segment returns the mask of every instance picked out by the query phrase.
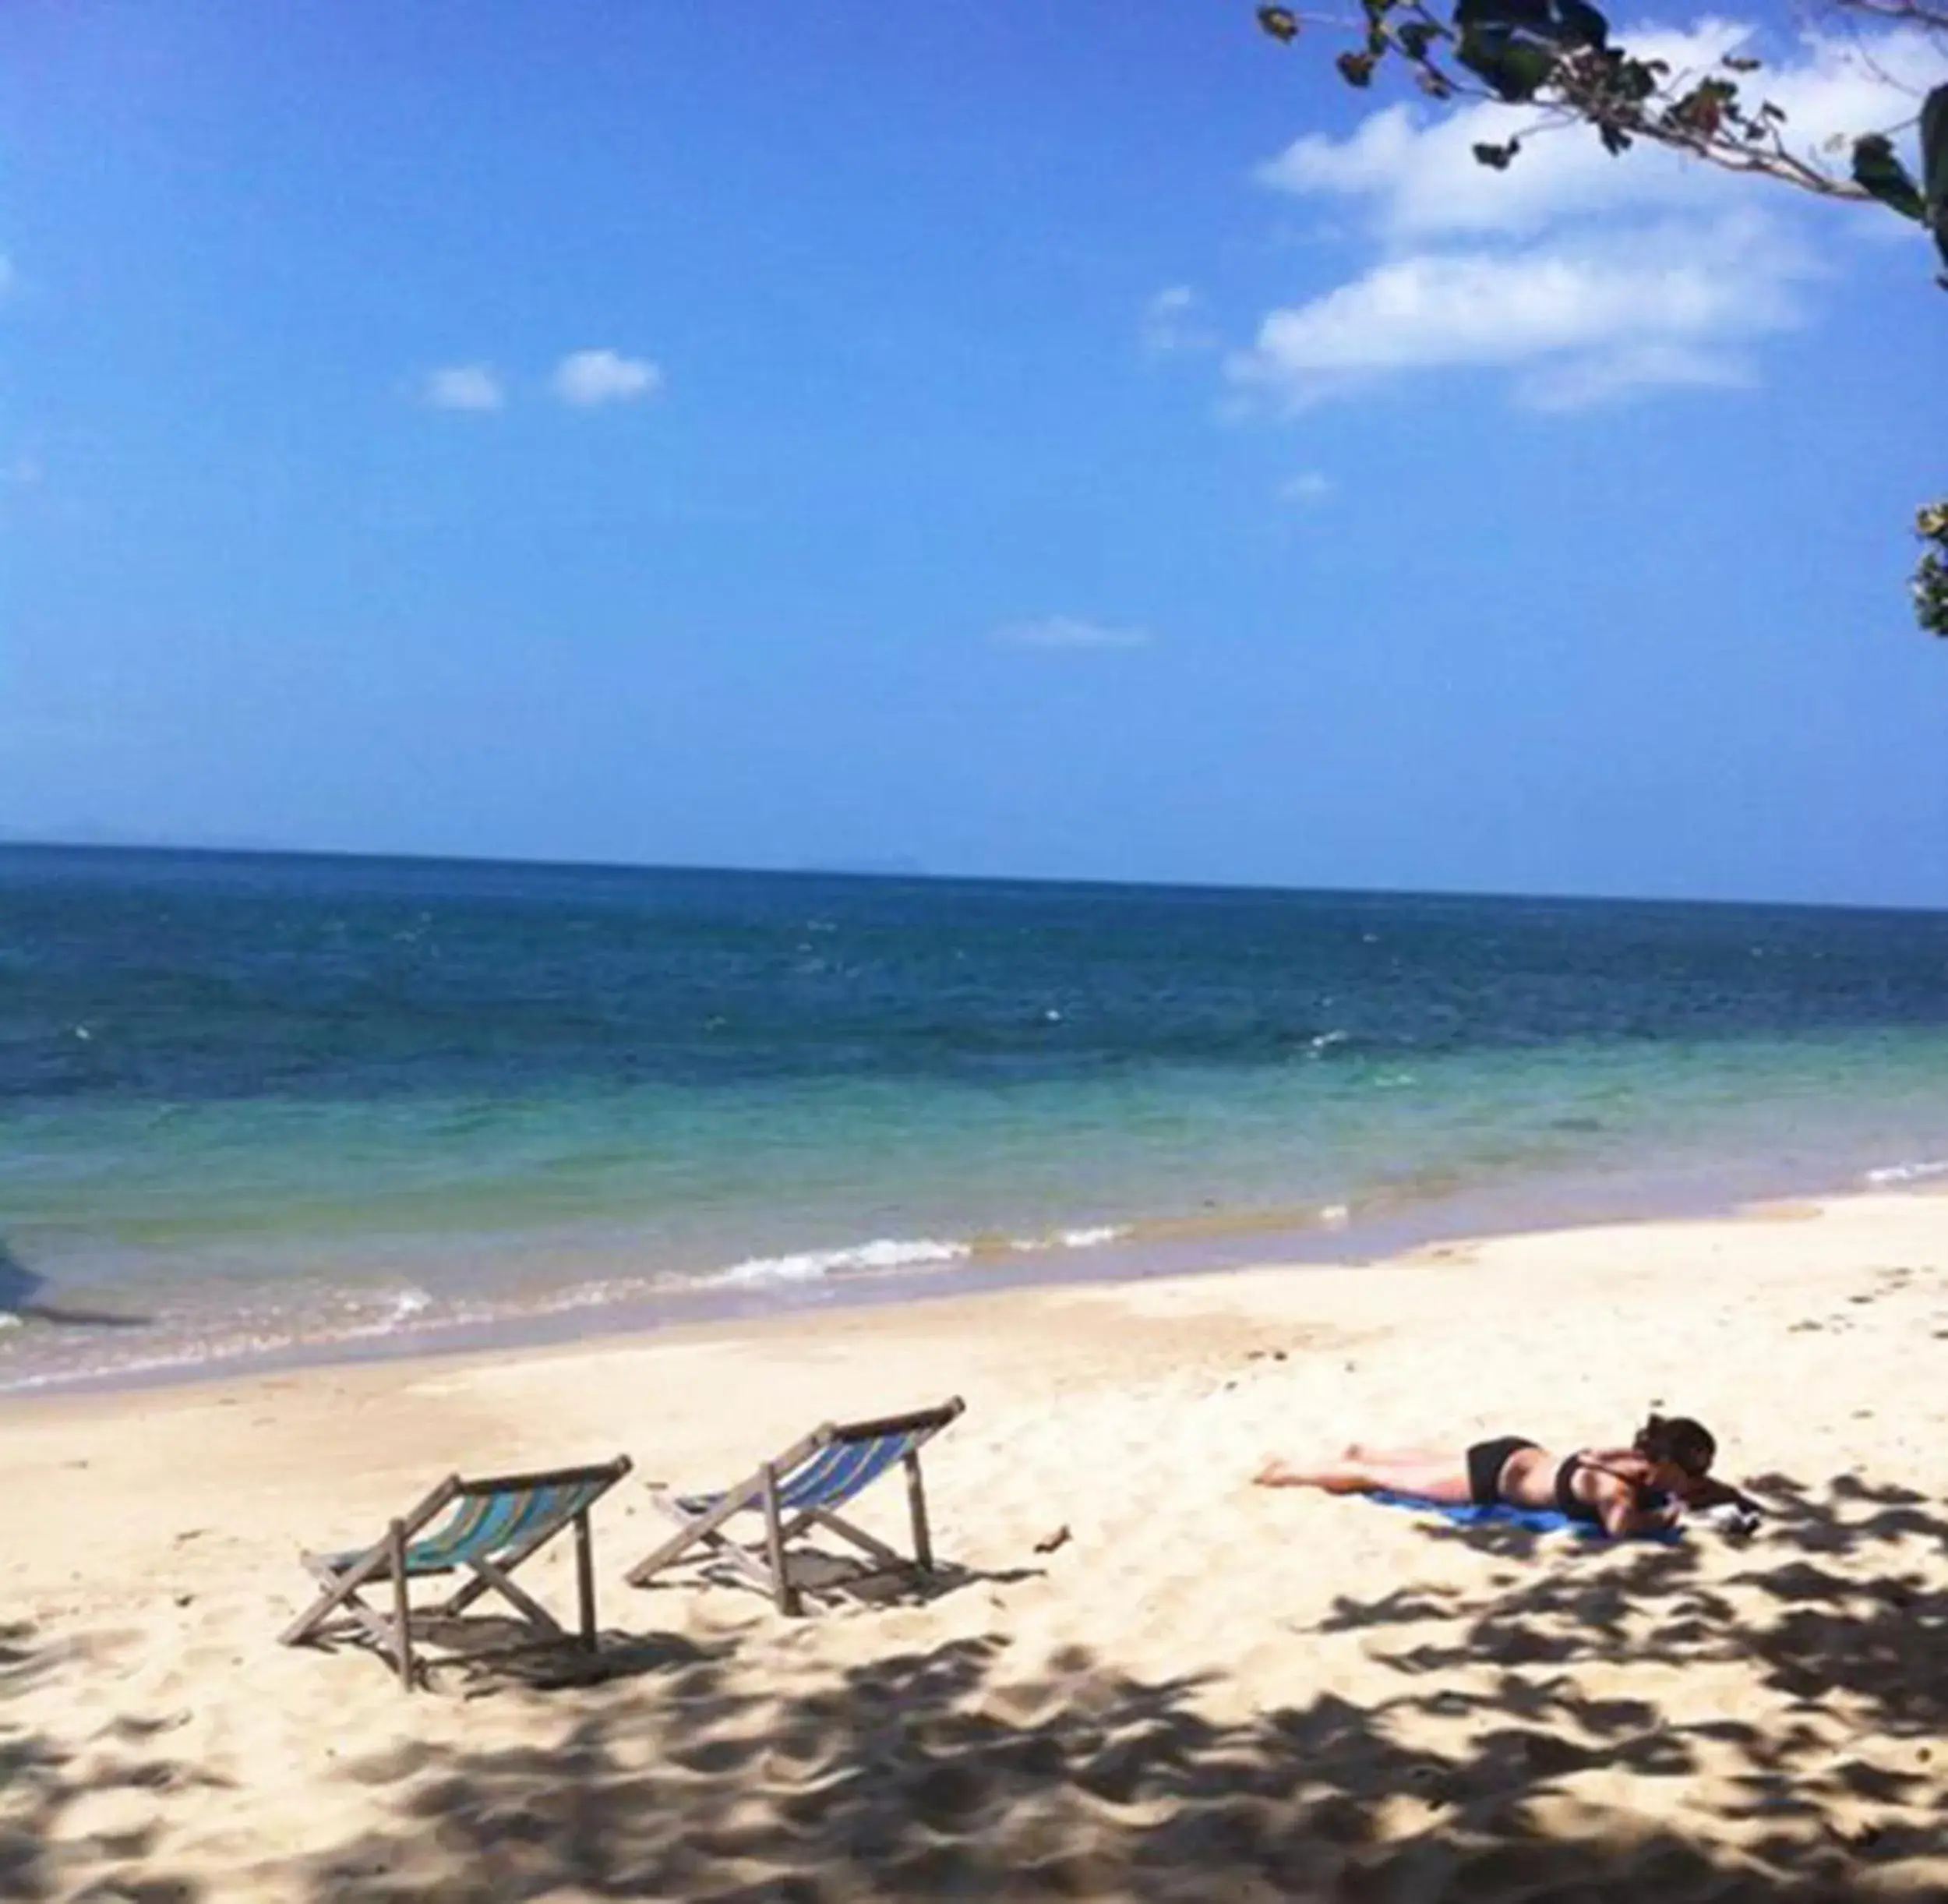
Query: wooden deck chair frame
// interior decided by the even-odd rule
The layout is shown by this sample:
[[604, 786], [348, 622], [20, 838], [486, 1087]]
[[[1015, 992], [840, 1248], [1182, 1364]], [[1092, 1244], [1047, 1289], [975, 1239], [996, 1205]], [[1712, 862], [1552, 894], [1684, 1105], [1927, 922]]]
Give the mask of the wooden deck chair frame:
[[[369, 1548], [331, 1556], [304, 1552], [300, 1561], [323, 1588], [318, 1598], [279, 1635], [281, 1644], [293, 1645], [359, 1634], [371, 1641], [393, 1666], [405, 1690], [415, 1690], [417, 1665], [411, 1622], [415, 1613], [453, 1618], [490, 1591], [507, 1601], [536, 1638], [566, 1639], [568, 1634], [551, 1613], [510, 1577], [517, 1569], [570, 1527], [575, 1536], [579, 1644], [592, 1652], [597, 1642], [591, 1513], [596, 1501], [630, 1471], [632, 1464], [626, 1455], [601, 1464], [476, 1478], [448, 1475], [405, 1515], [390, 1521], [385, 1538]], [[558, 1486], [591, 1489], [572, 1512], [552, 1514], [507, 1545], [468, 1551], [462, 1543], [448, 1563], [436, 1566], [413, 1564], [412, 1544], [449, 1507], [471, 1498], [510, 1495]], [[410, 1599], [411, 1581], [460, 1572], [471, 1576], [436, 1607], [414, 1609]], [[383, 1612], [361, 1598], [362, 1590], [390, 1587], [390, 1606]]]
[[[644, 1587], [658, 1574], [699, 1549], [770, 1595], [781, 1613], [796, 1616], [801, 1609], [802, 1585], [792, 1577], [790, 1544], [809, 1528], [817, 1526], [849, 1543], [876, 1563], [874, 1574], [899, 1570], [930, 1575], [935, 1570], [920, 1460], [921, 1448], [963, 1413], [965, 1404], [957, 1396], [942, 1405], [895, 1416], [844, 1423], [826, 1422], [720, 1495], [685, 1496], [664, 1485], [650, 1487], [651, 1502], [676, 1525], [676, 1531], [627, 1573], [628, 1584]], [[878, 1478], [879, 1469], [856, 1488], [792, 1505], [794, 1475], [829, 1448], [897, 1436], [912, 1437], [899, 1461], [905, 1471], [913, 1553], [910, 1559], [839, 1514], [838, 1507]], [[726, 1524], [747, 1510], [762, 1514], [762, 1544], [743, 1542], [726, 1531]]]

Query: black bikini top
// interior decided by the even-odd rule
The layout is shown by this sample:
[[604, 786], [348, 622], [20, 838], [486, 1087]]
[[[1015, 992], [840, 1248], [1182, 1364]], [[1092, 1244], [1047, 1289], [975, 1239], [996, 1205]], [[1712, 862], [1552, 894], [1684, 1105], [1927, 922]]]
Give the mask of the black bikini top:
[[[1618, 1479], [1624, 1478], [1599, 1463], [1586, 1462], [1581, 1454], [1570, 1454], [1560, 1463], [1555, 1476], [1555, 1492], [1558, 1510], [1568, 1517], [1594, 1524], [1600, 1524], [1602, 1515], [1596, 1506], [1577, 1496], [1573, 1485], [1575, 1475], [1582, 1467], [1593, 1467]], [[1655, 1512], [1668, 1505], [1671, 1498], [1664, 1491], [1631, 1482], [1634, 1505], [1641, 1512]]]

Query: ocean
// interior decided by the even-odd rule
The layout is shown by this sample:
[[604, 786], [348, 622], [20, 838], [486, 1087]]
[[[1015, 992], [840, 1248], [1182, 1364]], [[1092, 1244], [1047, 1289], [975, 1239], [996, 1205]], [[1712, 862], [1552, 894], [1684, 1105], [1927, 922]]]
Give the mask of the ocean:
[[0, 1391], [131, 1383], [285, 1361], [556, 1339], [690, 1317], [1081, 1276], [1135, 1276], [1279, 1259], [1359, 1256], [1441, 1233], [1708, 1208], [1754, 1196], [1948, 1178], [1948, 913], [1025, 882], [242, 854], [0, 847]]

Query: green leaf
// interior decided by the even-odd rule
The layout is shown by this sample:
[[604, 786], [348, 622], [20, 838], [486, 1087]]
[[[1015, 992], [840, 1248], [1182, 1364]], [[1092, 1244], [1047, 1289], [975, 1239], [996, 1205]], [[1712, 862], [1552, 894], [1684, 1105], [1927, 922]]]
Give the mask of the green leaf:
[[1375, 57], [1371, 54], [1347, 51], [1339, 55], [1335, 63], [1343, 78], [1351, 86], [1364, 89], [1370, 85], [1375, 63]]
[[1457, 53], [1459, 61], [1479, 76], [1505, 103], [1523, 103], [1531, 99], [1554, 71], [1557, 56], [1547, 48], [1502, 30], [1470, 27], [1464, 30]]
[[1268, 5], [1259, 6], [1257, 14], [1258, 22], [1265, 32], [1283, 42], [1289, 44], [1299, 36], [1300, 23], [1297, 16], [1290, 9], [1282, 5]]
[[1610, 23], [1602, 13], [1583, 0], [1558, 0], [1557, 10], [1562, 23], [1558, 37], [1569, 44], [1601, 49], [1607, 47]]
[[1896, 156], [1890, 140], [1881, 134], [1870, 134], [1855, 140], [1852, 150], [1852, 174], [1854, 182], [1875, 198], [1900, 215], [1922, 223], [1929, 222], [1927, 207], [1914, 180]]
[[1602, 48], [1607, 45], [1609, 32], [1608, 19], [1588, 0], [1456, 0], [1452, 16], [1456, 25], [1464, 31], [1472, 26], [1493, 33], [1520, 33], [1569, 47]]
[[1556, 64], [1556, 56], [1547, 49], [1530, 42], [1518, 41], [1510, 46], [1502, 62], [1502, 83], [1499, 89], [1504, 98], [1512, 101], [1526, 101], [1550, 79]]
[[1653, 97], [1662, 81], [1669, 76], [1669, 65], [1659, 60], [1642, 61], [1622, 58], [1614, 69], [1613, 80], [1619, 94], [1639, 105]]
[[1706, 79], [1677, 102], [1670, 115], [1683, 125], [1707, 138], [1717, 135], [1727, 113], [1735, 108], [1738, 87], [1729, 82]]
[[1518, 27], [1545, 28], [1549, 23], [1550, 9], [1548, 0], [1457, 0], [1452, 12], [1456, 25], [1465, 30], [1473, 26], [1503, 33]]
[[1927, 213], [1943, 261], [1948, 263], [1948, 83], [1935, 87], [1925, 99], [1919, 117], [1919, 136]]
[[1475, 143], [1471, 148], [1473, 156], [1478, 163], [1498, 171], [1506, 170], [1513, 158], [1519, 151], [1519, 140], [1512, 138], [1505, 144], [1487, 143]]

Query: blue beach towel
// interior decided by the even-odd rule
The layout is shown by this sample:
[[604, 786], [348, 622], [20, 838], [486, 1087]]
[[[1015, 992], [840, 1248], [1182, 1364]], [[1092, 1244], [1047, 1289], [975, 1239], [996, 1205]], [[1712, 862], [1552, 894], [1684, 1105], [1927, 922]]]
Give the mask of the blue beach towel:
[[[1447, 1504], [1389, 1490], [1370, 1492], [1364, 1497], [1378, 1504], [1438, 1515], [1460, 1526], [1517, 1526], [1537, 1533], [1571, 1532], [1584, 1539], [1606, 1540], [1602, 1528], [1551, 1509], [1529, 1509], [1502, 1504], [1488, 1506]], [[1669, 1544], [1681, 1538], [1682, 1528], [1675, 1528], [1632, 1537]]]

